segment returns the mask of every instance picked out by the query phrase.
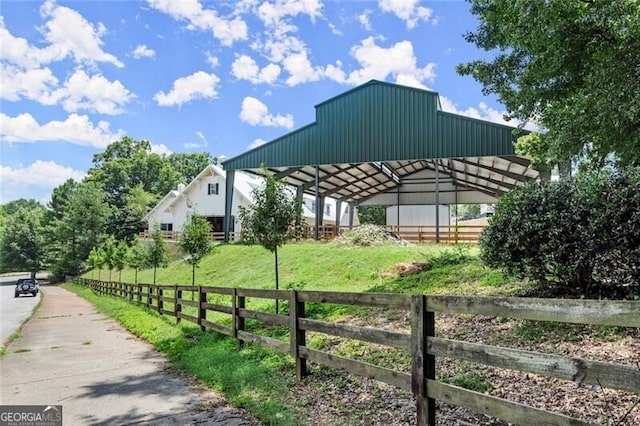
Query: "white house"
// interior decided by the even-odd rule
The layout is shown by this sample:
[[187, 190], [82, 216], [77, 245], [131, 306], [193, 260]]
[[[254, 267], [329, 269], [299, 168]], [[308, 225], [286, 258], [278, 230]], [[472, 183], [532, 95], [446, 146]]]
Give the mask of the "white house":
[[[205, 217], [211, 225], [212, 231], [220, 237], [224, 231], [226, 174], [221, 167], [215, 164], [210, 164], [187, 185], [179, 185], [177, 189], [169, 192], [151, 209], [143, 219], [148, 225], [148, 230], [152, 231], [155, 224], [159, 224], [162, 230], [169, 233], [180, 232], [191, 214]], [[231, 211], [231, 230], [238, 240], [241, 230], [241, 224], [239, 218], [240, 206], [247, 208], [253, 205], [253, 190], [260, 187], [264, 182], [263, 178], [247, 173], [238, 171], [235, 175], [233, 201]], [[304, 193], [303, 200], [303, 216], [308, 224], [313, 227], [315, 222], [315, 196]], [[336, 224], [336, 200], [328, 197], [324, 199], [323, 226]], [[340, 214], [340, 224], [348, 224], [348, 206], [344, 205]]]

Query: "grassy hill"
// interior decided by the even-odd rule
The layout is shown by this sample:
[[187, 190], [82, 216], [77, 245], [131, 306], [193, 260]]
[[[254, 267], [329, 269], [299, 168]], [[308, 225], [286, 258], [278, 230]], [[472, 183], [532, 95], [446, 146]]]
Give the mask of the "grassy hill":
[[[517, 289], [518, 284], [506, 278], [498, 271], [485, 267], [479, 259], [477, 247], [459, 246], [412, 245], [389, 245], [364, 247], [316, 242], [301, 242], [284, 245], [279, 251], [280, 288], [337, 291], [384, 291], [414, 293], [483, 294], [511, 293]], [[237, 244], [219, 244], [200, 264], [196, 271], [196, 284], [229, 287], [274, 288], [274, 255], [262, 247]], [[156, 282], [166, 284], [191, 284], [191, 266], [180, 260], [175, 260], [166, 268], [158, 269]], [[406, 277], [399, 277], [396, 264], [413, 262], [426, 263], [430, 270]], [[146, 269], [138, 272], [138, 282], [151, 283], [153, 279], [153, 269]], [[107, 280], [110, 272], [103, 270], [87, 272], [84, 277]], [[121, 275], [121, 282], [134, 282], [135, 277], [134, 270], [124, 269]], [[111, 271], [111, 279], [117, 281], [120, 274], [116, 271]]]

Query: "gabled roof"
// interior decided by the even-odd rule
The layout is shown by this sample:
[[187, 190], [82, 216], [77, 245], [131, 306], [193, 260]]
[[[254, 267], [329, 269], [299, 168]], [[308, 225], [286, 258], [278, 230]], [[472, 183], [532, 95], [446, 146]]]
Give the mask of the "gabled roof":
[[164, 205], [170, 205], [170, 202], [180, 194], [180, 192], [176, 190], [171, 190], [159, 201], [156, 204], [142, 219], [144, 221], [148, 221], [150, 217]]
[[[529, 161], [515, 154], [513, 146], [516, 128], [441, 111], [438, 93], [374, 80], [315, 105], [317, 121], [224, 162], [225, 170], [244, 170], [259, 174], [264, 172], [259, 168], [263, 163], [279, 178], [294, 186], [301, 186], [310, 193], [314, 186], [318, 166], [321, 195], [357, 202], [398, 187], [404, 177], [421, 170], [431, 168], [455, 176], [454, 180], [462, 186], [484, 189], [489, 186], [492, 193], [499, 196], [513, 187], [538, 178], [540, 173], [528, 168]], [[489, 163], [483, 158], [493, 158]]]

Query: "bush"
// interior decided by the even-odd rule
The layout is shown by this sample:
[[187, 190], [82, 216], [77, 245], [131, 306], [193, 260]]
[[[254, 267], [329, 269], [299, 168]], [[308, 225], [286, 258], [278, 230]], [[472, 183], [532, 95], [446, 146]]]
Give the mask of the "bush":
[[607, 170], [582, 174], [576, 177], [557, 182], [537, 183], [510, 192], [501, 199], [488, 226], [480, 237], [481, 257], [490, 266], [503, 268], [505, 272], [543, 284], [555, 284], [563, 287], [565, 294], [574, 295], [608, 297], [613, 289], [626, 288], [625, 295], [631, 294], [631, 287], [637, 287], [640, 279], [640, 174], [637, 169], [622, 171]]

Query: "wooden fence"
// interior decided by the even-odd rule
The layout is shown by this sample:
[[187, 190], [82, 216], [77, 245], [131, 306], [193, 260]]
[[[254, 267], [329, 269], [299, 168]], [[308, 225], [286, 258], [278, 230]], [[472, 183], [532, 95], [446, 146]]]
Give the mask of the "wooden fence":
[[[402, 225], [398, 226], [394, 225], [383, 226], [381, 227], [405, 240], [416, 243], [435, 243], [438, 239], [440, 243], [449, 243], [453, 244], [460, 243], [474, 244], [478, 242], [480, 234], [485, 227], [484, 225], [460, 225], [442, 226], [439, 227], [439, 231], [437, 234], [435, 225]], [[355, 227], [342, 226], [338, 227], [331, 225], [327, 225], [319, 227], [319, 239], [324, 240], [330, 240], [335, 238], [344, 232]], [[178, 240], [180, 236], [180, 232], [170, 231], [164, 231], [163, 235], [166, 240]], [[212, 241], [224, 241], [224, 232], [211, 232], [209, 236]], [[152, 238], [152, 232], [148, 231], [139, 232], [139, 237], [143, 239], [148, 239]], [[240, 233], [230, 232], [230, 241], [241, 238]], [[310, 228], [307, 233], [307, 238], [313, 238], [314, 234], [314, 228]]]
[[[516, 424], [527, 425], [587, 425], [585, 421], [458, 387], [436, 380], [435, 357], [446, 357], [470, 361], [490, 366], [526, 372], [640, 394], [640, 367], [584, 359], [435, 337], [435, 312], [492, 316], [542, 321], [627, 327], [640, 327], [640, 302], [522, 298], [501, 298], [306, 291], [268, 290], [198, 286], [134, 284], [78, 279], [78, 283], [90, 287], [100, 294], [118, 296], [142, 304], [161, 313], [198, 324], [202, 329], [210, 329], [237, 339], [239, 347], [244, 342], [250, 342], [290, 354], [295, 359], [297, 379], [306, 375], [308, 361], [346, 370], [354, 374], [375, 379], [411, 392], [416, 397], [417, 425], [435, 425], [436, 411], [435, 400], [463, 407]], [[388, 308], [409, 311], [411, 329], [408, 333], [322, 321], [304, 317], [307, 304], [355, 305]], [[306, 345], [306, 335], [309, 331], [382, 345], [406, 351], [411, 358], [410, 372], [391, 369], [311, 348]], [[288, 329], [288, 342], [252, 333], [244, 329], [247, 318]], [[247, 308], [247, 300], [252, 298], [288, 301], [288, 314], [277, 315]], [[211, 321], [207, 316], [211, 311], [228, 315], [227, 322]]]

